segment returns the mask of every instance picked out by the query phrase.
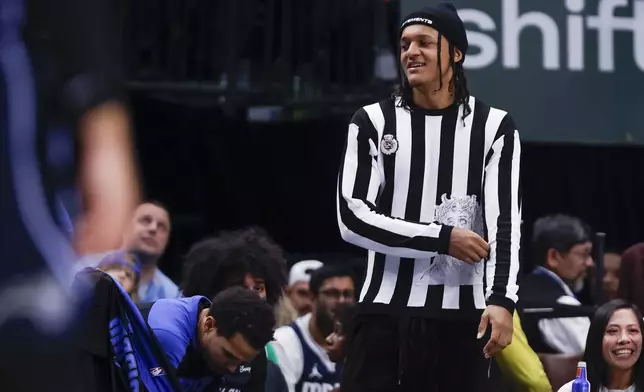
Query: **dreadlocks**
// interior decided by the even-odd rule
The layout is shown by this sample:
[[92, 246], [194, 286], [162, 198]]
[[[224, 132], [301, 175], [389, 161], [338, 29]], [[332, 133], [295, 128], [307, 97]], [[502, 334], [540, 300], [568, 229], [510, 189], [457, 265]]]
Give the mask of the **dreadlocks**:
[[[454, 59], [455, 53], [455, 48], [453, 44], [449, 42], [449, 66], [453, 72], [452, 76], [449, 82], [448, 91], [456, 96], [454, 102], [458, 105], [464, 105], [462, 119], [463, 123], [472, 110], [469, 103], [470, 94], [467, 87], [467, 81], [464, 74], [463, 63], [462, 61], [455, 63]], [[399, 97], [400, 99], [398, 106], [403, 107], [411, 111], [413, 104], [413, 88], [409, 83], [403, 69], [401, 69], [401, 83], [399, 89], [394, 93], [394, 97]], [[441, 65], [442, 63], [441, 52], [442, 34], [438, 33], [437, 58], [437, 63], [439, 74], [439, 88], [435, 91], [440, 91], [443, 87], [443, 74]]]

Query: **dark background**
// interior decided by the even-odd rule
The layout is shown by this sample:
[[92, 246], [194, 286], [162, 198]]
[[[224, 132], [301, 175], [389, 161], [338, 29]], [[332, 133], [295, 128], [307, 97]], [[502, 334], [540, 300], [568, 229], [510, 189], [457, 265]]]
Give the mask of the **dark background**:
[[[131, 103], [136, 122], [138, 151], [147, 195], [168, 204], [173, 218], [174, 228], [170, 245], [161, 265], [175, 278], [180, 274], [181, 257], [193, 241], [221, 230], [253, 225], [263, 226], [283, 246], [293, 260], [313, 254], [325, 261], [342, 262], [355, 258], [362, 259], [366, 252], [342, 242], [337, 228], [335, 206], [336, 178], [349, 117], [340, 116], [302, 122], [252, 124], [239, 117], [224, 116], [218, 106], [166, 101], [148, 93], [133, 93]], [[524, 240], [529, 239], [534, 220], [547, 213], [564, 212], [578, 216], [588, 221], [594, 230], [607, 233], [607, 248], [620, 250], [644, 239], [644, 205], [641, 187], [644, 182], [644, 149], [635, 147], [595, 146], [524, 143], [522, 161]]]
[[[170, 244], [161, 266], [175, 279], [179, 278], [182, 256], [194, 241], [222, 230], [258, 225], [266, 229], [288, 252], [290, 262], [310, 256], [332, 263], [364, 262], [365, 252], [341, 241], [335, 219], [336, 179], [350, 115], [361, 106], [381, 99], [396, 88], [397, 79], [383, 80], [374, 74], [376, 56], [389, 50], [396, 54], [400, 16], [420, 4], [415, 0], [183, 0], [123, 0], [124, 67], [131, 93], [130, 101], [136, 127], [138, 151], [147, 196], [169, 205], [174, 227]], [[596, 33], [587, 33], [585, 72], [546, 71], [541, 68], [542, 39], [538, 29], [528, 28], [521, 35], [520, 69], [505, 70], [499, 60], [484, 69], [466, 70], [471, 93], [492, 105], [509, 111], [518, 125], [524, 147], [522, 159], [524, 266], [530, 268], [528, 245], [534, 220], [544, 214], [562, 212], [588, 220], [594, 231], [606, 232], [606, 248], [620, 250], [644, 239], [643, 217], [644, 149], [639, 111], [644, 108], [644, 75], [633, 62], [632, 33], [614, 33], [616, 73], [597, 72]], [[521, 15], [529, 11], [545, 12], [558, 25], [562, 63], [566, 58], [565, 30], [567, 13], [563, 2], [538, 2], [518, 0]], [[498, 26], [490, 35], [500, 48], [502, 4], [508, 0], [483, 1], [455, 0], [457, 7], [472, 7], [487, 13]], [[588, 0], [582, 16], [596, 15], [598, 0]], [[262, 122], [249, 122], [249, 113], [258, 109], [266, 114]], [[619, 16], [633, 16], [633, 6], [617, 10]], [[634, 135], [628, 146], [625, 132]]]

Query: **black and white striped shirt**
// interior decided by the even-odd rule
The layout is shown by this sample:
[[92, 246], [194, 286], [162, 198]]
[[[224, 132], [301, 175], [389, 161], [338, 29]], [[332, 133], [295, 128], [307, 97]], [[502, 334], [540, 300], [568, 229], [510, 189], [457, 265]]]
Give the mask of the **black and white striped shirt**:
[[[363, 107], [355, 113], [349, 126], [348, 137], [339, 177], [338, 190], [338, 221], [342, 237], [348, 242], [368, 250], [368, 264], [364, 284], [359, 298], [361, 311], [369, 313], [405, 314], [410, 316], [467, 318], [478, 316], [487, 304], [500, 305], [512, 312], [517, 301], [521, 210], [519, 189], [520, 139], [514, 123], [509, 114], [470, 97], [472, 113], [462, 120], [463, 106], [454, 105], [442, 110], [415, 109], [411, 111], [397, 105], [398, 101], [391, 98]], [[452, 227], [467, 228], [480, 234], [490, 245], [489, 259], [471, 266], [447, 255]]]

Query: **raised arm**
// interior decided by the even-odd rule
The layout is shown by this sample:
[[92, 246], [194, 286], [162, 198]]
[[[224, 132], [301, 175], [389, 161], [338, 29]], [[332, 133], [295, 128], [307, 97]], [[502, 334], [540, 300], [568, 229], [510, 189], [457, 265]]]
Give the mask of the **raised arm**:
[[413, 258], [431, 258], [436, 252], [447, 254], [449, 245], [452, 226], [429, 223], [412, 222], [382, 214], [376, 205], [376, 199], [383, 184], [383, 178], [378, 165], [378, 133], [366, 109], [360, 109], [353, 117], [349, 126], [346, 145], [339, 176], [338, 187], [337, 213], [339, 226], [342, 237], [345, 241], [367, 249], [395, 256]]
[[488, 304], [502, 306], [512, 313], [515, 307], [518, 289], [517, 278], [519, 267], [519, 251], [521, 234], [520, 230], [521, 222], [521, 204], [519, 192], [519, 178], [521, 149], [518, 131], [511, 117], [507, 114], [500, 126], [491, 149], [487, 156], [487, 163], [485, 169], [484, 192], [484, 212], [490, 250], [486, 273], [486, 297]]
[[47, 3], [49, 7], [53, 46], [57, 51], [60, 81], [60, 103], [64, 106], [69, 117], [74, 119], [81, 149], [80, 160], [79, 181], [84, 210], [75, 230], [75, 244], [78, 252], [82, 254], [101, 252], [117, 248], [121, 245], [123, 228], [129, 220], [139, 198], [139, 185], [129, 115], [123, 98], [121, 66], [121, 22], [118, 15], [118, 2], [107, 0], [61, 0]]

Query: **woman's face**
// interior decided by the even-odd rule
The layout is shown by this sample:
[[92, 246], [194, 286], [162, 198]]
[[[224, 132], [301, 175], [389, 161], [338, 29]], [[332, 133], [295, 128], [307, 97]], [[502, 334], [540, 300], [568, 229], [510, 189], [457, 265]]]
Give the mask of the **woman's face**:
[[135, 272], [131, 268], [118, 264], [114, 264], [102, 270], [111, 276], [120, 283], [124, 290], [127, 294], [132, 294], [135, 288], [136, 284], [136, 276]]
[[332, 362], [338, 363], [343, 361], [344, 355], [344, 343], [345, 337], [343, 331], [342, 325], [337, 319], [334, 323], [334, 332], [325, 339], [328, 345], [326, 348], [327, 353]]
[[604, 359], [610, 367], [626, 370], [634, 366], [641, 354], [642, 338], [642, 332], [640, 329], [640, 325], [633, 311], [629, 309], [619, 309], [613, 313], [606, 328], [603, 339], [602, 346], [602, 353]]

